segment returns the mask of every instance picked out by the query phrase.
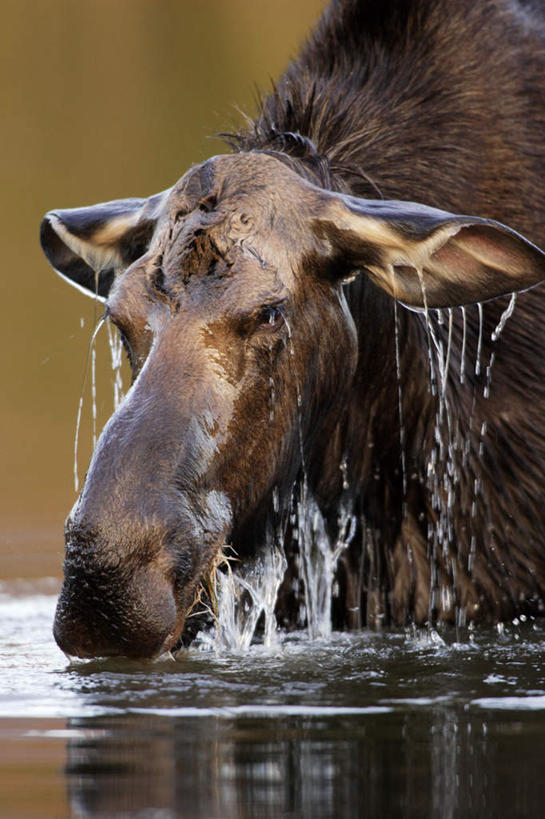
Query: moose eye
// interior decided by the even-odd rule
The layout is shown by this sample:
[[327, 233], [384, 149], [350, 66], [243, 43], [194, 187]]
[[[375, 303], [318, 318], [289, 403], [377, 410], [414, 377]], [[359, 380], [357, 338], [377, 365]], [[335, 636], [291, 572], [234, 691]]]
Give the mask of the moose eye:
[[284, 314], [281, 307], [277, 305], [271, 305], [262, 309], [260, 316], [260, 325], [268, 329], [277, 329], [284, 323]]

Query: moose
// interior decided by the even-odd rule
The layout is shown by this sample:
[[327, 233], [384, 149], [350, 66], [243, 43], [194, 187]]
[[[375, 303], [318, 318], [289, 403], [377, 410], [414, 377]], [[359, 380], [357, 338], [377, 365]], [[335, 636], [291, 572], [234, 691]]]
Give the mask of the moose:
[[41, 244], [54, 270], [105, 305], [106, 316], [120, 331], [132, 369], [132, 387], [100, 436], [80, 495], [67, 521], [64, 578], [53, 629], [58, 644], [68, 655], [152, 657], [190, 642], [196, 631], [189, 614], [206, 575], [230, 543], [241, 567], [263, 548], [271, 527], [282, 532], [288, 568], [277, 599], [277, 618], [288, 628], [300, 617], [300, 583], [292, 509], [299, 498], [311, 496], [333, 541], [340, 526], [339, 508], [350, 508], [355, 528], [336, 566], [332, 619], [336, 628], [377, 627], [382, 624], [498, 622], [521, 614], [540, 615], [545, 603], [545, 504], [541, 495], [545, 461], [545, 289], [545, 209], [542, 193], [545, 157], [545, 4], [538, 0], [331, 0], [302, 50], [239, 133], [224, 134], [227, 152], [192, 167], [171, 189], [145, 199], [134, 198], [47, 213], [41, 225]]

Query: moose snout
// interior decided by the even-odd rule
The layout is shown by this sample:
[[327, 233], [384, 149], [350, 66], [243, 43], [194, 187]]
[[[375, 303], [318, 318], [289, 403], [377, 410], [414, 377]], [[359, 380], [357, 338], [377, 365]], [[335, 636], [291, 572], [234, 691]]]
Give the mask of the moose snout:
[[72, 565], [65, 563], [65, 580], [57, 606], [54, 625], [54, 637], [60, 648], [68, 655], [83, 658], [124, 656], [134, 658], [152, 658], [169, 649], [176, 641], [182, 624], [176, 606], [173, 585], [157, 566], [151, 565], [129, 573], [121, 567]]

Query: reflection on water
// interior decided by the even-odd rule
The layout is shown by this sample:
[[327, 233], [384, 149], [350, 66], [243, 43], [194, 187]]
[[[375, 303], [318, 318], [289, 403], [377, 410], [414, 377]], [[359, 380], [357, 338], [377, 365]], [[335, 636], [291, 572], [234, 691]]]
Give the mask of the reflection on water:
[[[30, 723], [23, 735], [27, 747], [40, 736], [43, 758], [53, 754], [56, 746], [65, 745], [65, 762], [59, 769], [57, 802], [65, 796], [74, 816], [274, 817], [432, 816], [441, 817], [470, 816], [541, 816], [545, 789], [542, 775], [545, 744], [542, 713], [472, 712], [439, 705], [427, 708], [353, 714], [229, 715], [176, 717], [141, 714], [71, 718], [64, 727], [41, 729], [40, 723]], [[22, 788], [35, 787], [30, 770]], [[43, 801], [38, 810], [24, 815], [45, 815]]]
[[156, 809], [170, 815], [193, 817], [284, 816], [304, 817], [403, 816], [477, 816], [538, 815], [545, 796], [545, 786], [535, 774], [544, 764], [545, 736], [535, 729], [535, 715], [526, 714], [502, 718], [497, 724], [490, 714], [468, 715], [454, 709], [438, 707], [428, 710], [342, 716], [308, 716], [151, 718], [143, 715], [70, 721], [80, 735], [68, 740], [66, 775], [70, 803], [82, 817]]
[[51, 581], [46, 581], [29, 595], [28, 587], [0, 586], [0, 816], [155, 816], [212, 817], [495, 816], [541, 816], [545, 797], [545, 677], [542, 647], [545, 625], [529, 622], [465, 637], [457, 644], [455, 633], [334, 634], [330, 641], [309, 641], [304, 634], [285, 637], [274, 650], [254, 645], [248, 651], [222, 653], [193, 649], [174, 661], [137, 662], [117, 661], [68, 663], [53, 643], [50, 631], [55, 602]]

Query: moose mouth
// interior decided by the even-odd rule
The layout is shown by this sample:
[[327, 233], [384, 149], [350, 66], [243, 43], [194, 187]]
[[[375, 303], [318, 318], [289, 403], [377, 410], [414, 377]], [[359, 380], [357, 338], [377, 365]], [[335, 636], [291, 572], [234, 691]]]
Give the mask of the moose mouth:
[[68, 548], [64, 569], [65, 577], [55, 614], [54, 637], [61, 650], [68, 656], [83, 659], [121, 657], [136, 659], [153, 659], [188, 646], [200, 630], [210, 623], [213, 617], [209, 591], [214, 571], [222, 561], [223, 547], [226, 540], [222, 537], [219, 546], [211, 550], [211, 557], [201, 563], [202, 569], [177, 582], [172, 577], [172, 573], [163, 571], [164, 555], [148, 565], [130, 569], [125, 563], [112, 559], [109, 565], [83, 557], [81, 551], [74, 556], [72, 548]]
[[[56, 642], [66, 655], [82, 659], [118, 657], [137, 659], [152, 659], [188, 646], [211, 617], [204, 611], [195, 612], [195, 602], [201, 598], [198, 589], [194, 595], [195, 600], [191, 605], [177, 604], [173, 590], [166, 588], [155, 594], [147, 587], [144, 602], [132, 596], [130, 600], [103, 599], [90, 613], [91, 607], [82, 595], [78, 595], [78, 602], [74, 604], [74, 597], [70, 584], [65, 581], [58, 603], [55, 617], [54, 634]], [[91, 592], [92, 586], [87, 580], [87, 592], [96, 600], [97, 595]]]

